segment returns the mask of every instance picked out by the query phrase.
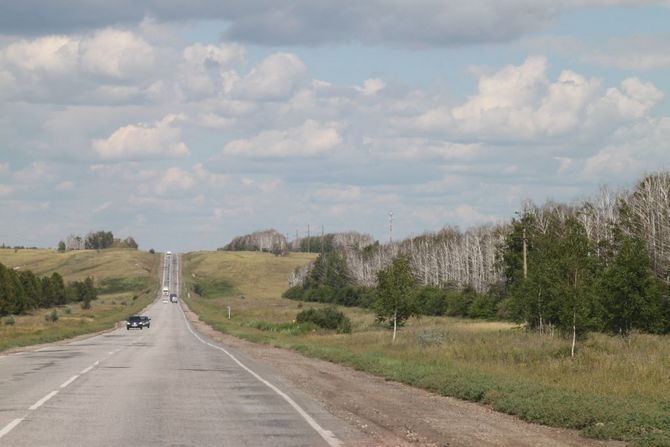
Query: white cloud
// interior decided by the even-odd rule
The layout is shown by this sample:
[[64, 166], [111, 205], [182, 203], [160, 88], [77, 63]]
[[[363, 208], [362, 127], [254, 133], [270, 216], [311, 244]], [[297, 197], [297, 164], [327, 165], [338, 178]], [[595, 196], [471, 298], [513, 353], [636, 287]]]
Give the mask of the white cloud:
[[81, 66], [87, 73], [122, 79], [148, 73], [154, 68], [155, 60], [155, 51], [149, 44], [140, 37], [131, 32], [113, 29], [104, 29], [82, 39], [80, 44]]
[[376, 94], [383, 90], [386, 86], [386, 83], [381, 79], [374, 78], [365, 80], [362, 87], [356, 87], [356, 90], [363, 94], [365, 96], [371, 96]]
[[130, 160], [163, 157], [176, 157], [189, 155], [189, 149], [181, 140], [181, 133], [180, 129], [172, 126], [180, 117], [176, 115], [168, 115], [151, 125], [144, 124], [128, 125], [118, 129], [106, 139], [99, 139], [92, 142], [93, 148], [103, 160]]
[[222, 44], [218, 46], [197, 43], [187, 47], [183, 51], [183, 62], [182, 75], [184, 86], [189, 91], [200, 94], [215, 94], [221, 92], [228, 93], [239, 80], [239, 75], [233, 70], [229, 70], [230, 66], [244, 63], [246, 58], [246, 49], [240, 45], [233, 43]]
[[306, 120], [302, 126], [281, 130], [264, 131], [255, 136], [245, 139], [234, 140], [224, 146], [223, 155], [237, 155], [249, 157], [278, 157], [301, 156], [314, 156], [328, 153], [341, 144], [342, 139], [335, 125], [321, 124], [313, 120]]
[[35, 75], [48, 74], [65, 75], [73, 72], [77, 69], [79, 58], [79, 42], [75, 39], [67, 36], [55, 35], [29, 40], [23, 39], [9, 44], [1, 53], [0, 61], [15, 70]]
[[336, 188], [334, 187], [326, 188], [318, 188], [313, 194], [314, 197], [320, 200], [330, 202], [355, 202], [361, 199], [362, 192], [360, 186], [348, 186]]
[[288, 98], [306, 78], [306, 67], [296, 54], [284, 53], [276, 53], [267, 57], [251, 70], [239, 83], [234, 86], [233, 94], [240, 97], [261, 100], [279, 100]]
[[665, 117], [658, 119], [648, 119], [618, 130], [607, 144], [594, 155], [585, 160], [581, 173], [584, 178], [592, 180], [597, 179], [611, 179], [622, 178], [628, 181], [630, 176], [639, 175], [644, 172], [670, 169], [670, 161], [667, 156], [670, 152], [670, 118]]
[[606, 90], [604, 94], [600, 93], [601, 81], [597, 79], [588, 79], [577, 73], [567, 70], [563, 71], [554, 83], [547, 78], [547, 60], [543, 57], [530, 57], [520, 66], [509, 65], [491, 75], [481, 74], [477, 94], [470, 97], [464, 104], [453, 107], [439, 105], [410, 118], [396, 118], [395, 122], [402, 126], [423, 131], [436, 131], [460, 135], [470, 135], [479, 139], [499, 138], [533, 140], [556, 136], [573, 137], [574, 132], [590, 133], [592, 137], [610, 132], [620, 124], [644, 117], [663, 97], [663, 93], [651, 83], [645, 83], [636, 78], [630, 78], [623, 81], [620, 88], [613, 87]]
[[168, 192], [183, 191], [190, 190], [195, 184], [195, 179], [190, 173], [177, 167], [171, 167], [160, 175], [155, 185], [155, 191], [160, 194], [163, 194]]

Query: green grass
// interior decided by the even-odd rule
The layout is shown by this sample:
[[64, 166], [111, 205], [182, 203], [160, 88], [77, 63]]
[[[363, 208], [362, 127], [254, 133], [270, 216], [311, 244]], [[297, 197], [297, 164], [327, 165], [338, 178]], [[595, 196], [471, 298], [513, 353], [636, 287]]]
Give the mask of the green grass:
[[[288, 286], [286, 279], [293, 268], [314, 258], [307, 255], [293, 255], [284, 258], [255, 253], [203, 252], [185, 256], [184, 272], [189, 281], [223, 281], [233, 286], [236, 292], [202, 299], [194, 295], [186, 301], [190, 308], [215, 329], [258, 343], [264, 343], [298, 351], [307, 355], [343, 364], [387, 378], [442, 394], [482, 403], [532, 422], [577, 429], [585, 436], [623, 440], [637, 446], [670, 446], [670, 337], [635, 334], [629, 340], [595, 333], [579, 345], [576, 359], [570, 358], [570, 340], [525, 332], [512, 324], [432, 317], [411, 320], [401, 329], [396, 343], [392, 345], [389, 329], [378, 325], [370, 311], [354, 308], [342, 309], [352, 321], [353, 334], [337, 334], [332, 331], [293, 331], [295, 315], [302, 309], [322, 306], [281, 299], [280, 295]], [[227, 305], [232, 307], [232, 319], [227, 320]]]
[[[55, 271], [63, 275], [65, 281], [84, 280], [88, 275], [94, 278], [97, 287], [101, 287], [99, 297], [91, 303], [91, 309], [81, 309], [80, 303], [73, 303], [54, 309], [37, 309], [26, 315], [14, 316], [14, 325], [0, 325], [0, 351], [18, 347], [51, 342], [108, 329], [131, 314], [138, 312], [152, 302], [157, 293], [160, 256], [134, 250], [107, 250], [95, 251], [91, 250], [60, 253], [49, 250], [15, 250], [0, 249], [0, 262], [13, 268], [31, 270], [39, 275], [48, 275]], [[59, 319], [54, 322], [47, 322], [44, 317], [54, 310], [58, 311]]]

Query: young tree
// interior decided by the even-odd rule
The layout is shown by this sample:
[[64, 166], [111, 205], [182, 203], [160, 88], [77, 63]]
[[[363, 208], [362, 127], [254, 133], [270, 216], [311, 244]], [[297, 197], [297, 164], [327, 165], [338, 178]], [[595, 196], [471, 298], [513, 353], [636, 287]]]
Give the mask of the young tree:
[[397, 326], [416, 313], [414, 298], [416, 281], [410, 269], [409, 261], [403, 257], [398, 257], [393, 260], [392, 264], [385, 269], [378, 272], [377, 277], [378, 284], [377, 291], [377, 298], [375, 304], [375, 309], [377, 314], [377, 318], [382, 321], [391, 320], [393, 323], [393, 342], [396, 338]]
[[66, 251], [66, 246], [64, 241], [59, 241], [58, 246], [58, 252], [62, 252], [61, 253]]
[[660, 291], [655, 277], [651, 268], [651, 261], [643, 241], [639, 238], [627, 236], [621, 236], [622, 240], [616, 255], [603, 273], [600, 283], [601, 298], [605, 313], [604, 328], [608, 331], [625, 335], [635, 328], [649, 332], [658, 332], [664, 329], [664, 322], [659, 316]]

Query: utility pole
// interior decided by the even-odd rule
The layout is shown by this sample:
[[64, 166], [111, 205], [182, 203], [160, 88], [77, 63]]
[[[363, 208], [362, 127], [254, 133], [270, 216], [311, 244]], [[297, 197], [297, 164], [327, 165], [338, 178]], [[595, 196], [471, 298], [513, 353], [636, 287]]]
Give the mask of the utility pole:
[[308, 223], [307, 228], [307, 236], [308, 248], [307, 252], [310, 253], [311, 253], [311, 248], [310, 231], [310, 226]]
[[302, 251], [299, 242], [299, 230], [297, 229], [296, 228], [295, 246], [295, 250], [298, 251]]
[[389, 212], [389, 244], [392, 243], [393, 227], [393, 211]]
[[321, 240], [321, 253], [323, 256], [324, 250], [324, 226], [322, 223]]

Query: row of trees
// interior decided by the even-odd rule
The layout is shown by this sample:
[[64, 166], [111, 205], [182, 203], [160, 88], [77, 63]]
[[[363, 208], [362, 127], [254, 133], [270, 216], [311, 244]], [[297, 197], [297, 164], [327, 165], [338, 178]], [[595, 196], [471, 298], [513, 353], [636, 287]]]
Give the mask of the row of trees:
[[604, 188], [594, 198], [572, 205], [549, 203], [542, 206], [526, 203], [520, 216], [507, 224], [474, 228], [464, 232], [451, 228], [390, 244], [373, 243], [363, 247], [344, 245], [333, 251], [335, 255], [322, 255], [308, 268], [295, 271], [290, 280], [292, 287], [286, 294], [291, 298], [351, 305], [375, 306], [383, 283], [392, 283], [388, 271], [395, 268], [395, 260], [402, 259], [411, 274], [412, 284], [406, 298], [413, 312], [513, 319], [541, 332], [557, 332], [577, 338], [589, 330], [626, 334], [634, 330], [656, 333], [670, 332], [670, 307], [668, 293], [670, 282], [670, 173], [660, 173], [646, 176], [629, 191], [614, 191]]
[[284, 235], [273, 229], [259, 231], [249, 234], [235, 237], [230, 243], [217, 250], [224, 251], [256, 251], [269, 252], [277, 254], [286, 254], [288, 251], [288, 244]]
[[124, 239], [115, 238], [111, 231], [98, 231], [96, 232], [90, 232], [83, 238], [77, 235], [70, 234], [63, 240], [58, 242], [58, 251], [61, 252], [74, 250], [91, 249], [97, 250], [111, 248], [121, 248], [138, 249], [138, 245], [134, 238], [130, 236]]
[[318, 236], [312, 236], [301, 238], [297, 238], [289, 242], [285, 236], [273, 229], [259, 231], [233, 238], [231, 242], [218, 250], [225, 251], [261, 251], [284, 255], [290, 251], [297, 252], [325, 253], [341, 249], [354, 249], [358, 250], [373, 243], [374, 239], [369, 235], [355, 232], [331, 233]]
[[91, 301], [98, 297], [93, 278], [88, 277], [83, 281], [77, 281], [65, 284], [61, 275], [57, 273], [53, 273], [49, 276], [40, 277], [28, 270], [17, 271], [7, 267], [0, 263], [0, 316], [21, 314], [37, 308], [46, 308], [66, 304], [72, 302], [81, 302], [84, 308], [89, 307]]

